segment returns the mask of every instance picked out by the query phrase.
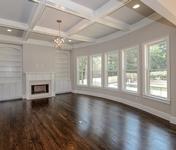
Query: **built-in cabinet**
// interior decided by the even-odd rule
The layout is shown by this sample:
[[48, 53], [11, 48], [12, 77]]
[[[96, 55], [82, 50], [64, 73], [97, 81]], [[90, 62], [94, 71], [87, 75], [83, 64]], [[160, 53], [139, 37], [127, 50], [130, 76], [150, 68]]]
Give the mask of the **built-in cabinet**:
[[0, 101], [4, 100], [20, 98], [22, 97], [22, 48], [19, 46], [4, 44], [0, 44]]
[[[21, 46], [12, 45], [8, 44], [0, 44], [0, 101], [5, 100], [21, 98], [25, 98], [26, 92], [26, 84], [25, 75], [29, 72], [23, 72], [23, 51]], [[52, 71], [54, 72], [46, 72], [41, 72], [39, 69], [41, 76], [41, 78], [47, 74], [50, 73], [54, 73], [54, 86], [52, 87], [52, 91], [56, 94], [68, 92], [72, 91], [71, 90], [70, 69], [70, 51], [65, 51], [57, 50], [56, 49], [54, 57], [52, 53], [51, 54], [52, 56], [54, 61], [53, 62], [55, 66], [55, 70]], [[29, 73], [37, 73], [35, 72], [29, 71], [31, 72]]]
[[70, 52], [68, 51], [61, 51], [57, 50], [56, 53], [56, 57], [55, 70], [56, 68], [55, 75], [55, 93], [57, 94], [66, 92], [70, 92], [71, 91], [71, 87], [70, 72]]

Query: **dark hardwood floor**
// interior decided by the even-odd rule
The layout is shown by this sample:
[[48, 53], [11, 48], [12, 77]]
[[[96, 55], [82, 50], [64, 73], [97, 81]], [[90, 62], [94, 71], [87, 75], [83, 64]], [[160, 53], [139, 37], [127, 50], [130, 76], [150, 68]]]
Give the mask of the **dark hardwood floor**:
[[170, 126], [168, 122], [136, 109], [111, 101], [99, 98], [88, 96], [72, 94], [63, 94], [51, 99], [35, 100], [31, 101], [21, 100], [5, 102], [0, 102], [0, 150], [176, 150], [176, 130]]

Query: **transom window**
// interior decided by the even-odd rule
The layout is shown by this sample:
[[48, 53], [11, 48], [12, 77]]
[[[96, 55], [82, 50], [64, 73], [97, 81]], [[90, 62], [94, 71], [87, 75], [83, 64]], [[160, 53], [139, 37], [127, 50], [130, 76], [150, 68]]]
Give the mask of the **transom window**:
[[146, 95], [158, 97], [166, 99], [168, 96], [168, 69], [167, 71], [168, 65], [168, 54], [167, 56], [168, 50], [168, 41], [167, 39], [163, 39], [155, 42], [145, 44], [145, 93]]

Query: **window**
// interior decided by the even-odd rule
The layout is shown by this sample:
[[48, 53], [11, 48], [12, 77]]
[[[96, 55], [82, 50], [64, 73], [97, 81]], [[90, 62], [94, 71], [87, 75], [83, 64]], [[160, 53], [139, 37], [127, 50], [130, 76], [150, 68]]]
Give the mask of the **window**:
[[119, 66], [118, 68], [119, 63], [118, 62], [119, 58], [118, 54], [120, 54], [116, 51], [112, 52], [110, 52], [105, 54], [105, 86], [109, 88], [118, 88], [118, 70]]
[[168, 66], [167, 62], [168, 42], [165, 38], [164, 40], [160, 40], [155, 42], [149, 43], [145, 45], [145, 93], [146, 95], [158, 97], [166, 99], [168, 95], [167, 89], [168, 85], [167, 77], [168, 75], [167, 66]]
[[101, 77], [102, 73], [101, 74], [102, 70], [102, 56], [100, 55], [93, 55], [95, 56], [91, 56], [90, 61], [91, 67], [90, 65], [91, 75], [90, 73], [91, 77], [91, 84], [92, 86], [101, 87], [102, 83]]
[[80, 85], [87, 85], [88, 82], [87, 81], [88, 65], [88, 57], [86, 56], [80, 56], [82, 57], [78, 57], [77, 60], [77, 84]]
[[124, 90], [130, 91], [133, 92], [137, 92], [138, 90], [138, 47], [134, 47], [136, 48], [131, 48], [124, 50], [123, 51], [123, 85], [122, 85]]

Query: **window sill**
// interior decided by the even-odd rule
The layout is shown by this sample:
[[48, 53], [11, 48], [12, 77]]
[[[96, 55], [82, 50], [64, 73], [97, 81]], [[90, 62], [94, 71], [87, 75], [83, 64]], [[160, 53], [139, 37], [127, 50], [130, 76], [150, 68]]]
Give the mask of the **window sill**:
[[132, 95], [136, 96], [140, 96], [141, 95], [137, 92], [130, 91], [128, 90], [122, 89], [122, 92]]
[[113, 88], [107, 87], [103, 87], [103, 89], [111, 91], [116, 91], [114, 92], [119, 91], [119, 88]]
[[162, 98], [163, 97], [159, 97], [150, 95], [143, 95], [144, 98], [149, 98], [147, 99], [153, 100], [159, 102], [165, 103], [166, 104], [170, 104], [170, 100]]
[[77, 87], [90, 87], [87, 85], [81, 85], [77, 84]]
[[89, 88], [102, 89], [104, 87], [100, 86], [96, 86], [90, 85]]

